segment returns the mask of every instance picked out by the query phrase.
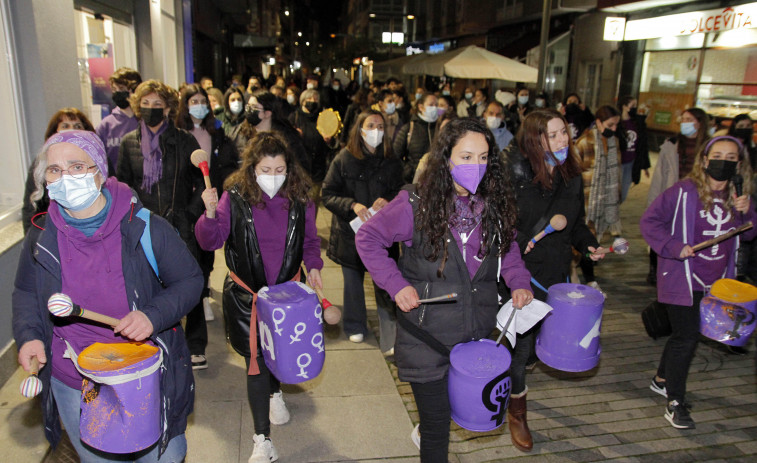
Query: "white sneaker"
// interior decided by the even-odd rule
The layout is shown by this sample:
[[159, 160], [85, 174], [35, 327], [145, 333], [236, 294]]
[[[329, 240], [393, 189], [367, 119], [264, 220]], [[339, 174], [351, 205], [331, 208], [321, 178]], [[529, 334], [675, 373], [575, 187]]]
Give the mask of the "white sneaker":
[[248, 463], [268, 463], [277, 461], [279, 457], [277, 452], [271, 440], [260, 433], [253, 436], [254, 446], [253, 452], [248, 460]]
[[208, 321], [213, 321], [215, 317], [214, 318], [214, 313], [213, 313], [209, 297], [205, 297], [204, 299], [203, 297], [203, 305], [205, 320]]
[[391, 348], [385, 352], [383, 352], [383, 354], [385, 357], [389, 357], [394, 355], [394, 347]]
[[605, 298], [607, 297], [606, 293], [602, 290], [596, 281], [592, 281], [585, 284], [588, 286], [600, 292]]
[[282, 391], [278, 391], [271, 396], [269, 403], [269, 420], [272, 425], [283, 425], [290, 421], [290, 414], [283, 399], [283, 395]]
[[349, 336], [349, 340], [354, 343], [362, 343], [364, 339], [364, 335], [361, 333], [357, 333], [359, 334], [354, 334]]
[[420, 440], [419, 423], [413, 430], [411, 433], [411, 439], [415, 446], [420, 450]]

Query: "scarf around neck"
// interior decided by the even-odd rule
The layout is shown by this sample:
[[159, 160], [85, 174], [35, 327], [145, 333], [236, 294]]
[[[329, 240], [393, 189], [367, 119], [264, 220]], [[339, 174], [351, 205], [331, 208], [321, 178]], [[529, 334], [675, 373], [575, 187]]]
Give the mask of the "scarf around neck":
[[484, 207], [484, 203], [478, 195], [471, 195], [467, 197], [456, 196], [455, 203], [455, 208], [449, 219], [449, 228], [460, 234], [468, 234], [480, 224], [482, 220], [482, 215]]
[[160, 148], [160, 136], [164, 133], [168, 126], [168, 122], [164, 121], [156, 133], [154, 133], [149, 129], [144, 121], [140, 121], [141, 137], [141, 150], [143, 157], [143, 176], [141, 188], [148, 193], [152, 193], [152, 187], [162, 178], [162, 152]]

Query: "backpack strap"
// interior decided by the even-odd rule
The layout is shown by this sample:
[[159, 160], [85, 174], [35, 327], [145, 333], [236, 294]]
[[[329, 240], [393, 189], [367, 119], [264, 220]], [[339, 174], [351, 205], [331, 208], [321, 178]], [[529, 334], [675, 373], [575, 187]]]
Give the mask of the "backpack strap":
[[147, 259], [151, 266], [158, 280], [162, 283], [159, 275], [159, 271], [153, 250], [150, 232], [150, 212], [147, 208], [142, 208], [135, 214], [145, 222], [145, 227], [140, 238], [140, 243]]

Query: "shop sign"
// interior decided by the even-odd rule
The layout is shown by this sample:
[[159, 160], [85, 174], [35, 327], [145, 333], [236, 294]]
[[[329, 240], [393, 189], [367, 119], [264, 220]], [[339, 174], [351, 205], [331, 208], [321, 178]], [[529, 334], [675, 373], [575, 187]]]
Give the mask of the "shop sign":
[[757, 2], [736, 6], [696, 12], [691, 12], [646, 19], [627, 21], [625, 31], [624, 40], [636, 40], [672, 36], [688, 35], [709, 32], [720, 32], [743, 29], [747, 29], [757, 27]]
[[658, 125], [669, 125], [672, 121], [672, 113], [668, 111], [656, 111], [654, 115], [654, 123]]
[[626, 22], [625, 18], [621, 17], [606, 17], [605, 24], [603, 40], [606, 41], [623, 41], [624, 37], [624, 33]]

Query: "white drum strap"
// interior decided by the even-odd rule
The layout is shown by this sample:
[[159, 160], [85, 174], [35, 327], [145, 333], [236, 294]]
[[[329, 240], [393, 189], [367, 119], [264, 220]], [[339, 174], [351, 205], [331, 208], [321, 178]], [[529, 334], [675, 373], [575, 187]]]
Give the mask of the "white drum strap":
[[163, 351], [159, 347], [159, 357], [157, 362], [143, 370], [137, 371], [132, 373], [114, 376], [107, 376], [101, 377], [85, 371], [78, 365], [78, 356], [68, 341], [64, 340], [67, 346], [63, 357], [71, 359], [75, 367], [79, 373], [97, 383], [108, 385], [114, 385], [121, 384], [139, 379], [141, 388], [141, 378], [149, 376], [156, 371], [162, 365], [163, 355]]

